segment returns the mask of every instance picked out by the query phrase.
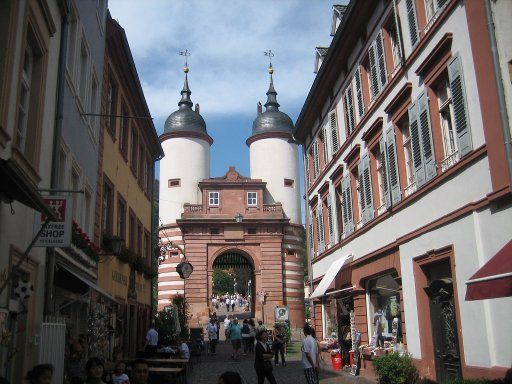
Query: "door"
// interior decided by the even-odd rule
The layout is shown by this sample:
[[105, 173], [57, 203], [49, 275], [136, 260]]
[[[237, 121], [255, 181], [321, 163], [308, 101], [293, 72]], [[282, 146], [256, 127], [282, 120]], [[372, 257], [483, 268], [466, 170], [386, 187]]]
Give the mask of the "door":
[[431, 282], [429, 286], [425, 289], [429, 297], [432, 328], [437, 381], [442, 382], [450, 380], [462, 378], [456, 316], [455, 304], [453, 290], [452, 280], [448, 278], [436, 280]]

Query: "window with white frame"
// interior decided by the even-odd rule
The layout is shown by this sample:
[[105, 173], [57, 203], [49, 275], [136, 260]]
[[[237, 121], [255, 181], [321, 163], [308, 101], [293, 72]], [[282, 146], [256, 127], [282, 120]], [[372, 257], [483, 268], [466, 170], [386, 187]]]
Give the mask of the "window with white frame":
[[83, 223], [83, 227], [85, 232], [90, 236], [92, 235], [91, 221], [92, 203], [92, 194], [90, 190], [91, 189], [86, 188], [84, 192], [84, 204]]
[[247, 192], [247, 204], [250, 206], [256, 206], [257, 204], [257, 192]]
[[404, 121], [400, 127], [402, 133], [403, 145], [405, 160], [407, 180], [407, 186], [411, 186], [414, 182], [414, 171], [413, 160], [411, 139], [409, 126], [408, 121]]
[[[73, 204], [72, 209], [72, 217], [76, 222], [80, 223], [80, 215], [81, 211], [80, 202], [80, 198], [81, 194], [77, 193], [72, 193], [72, 200]], [[80, 175], [78, 169], [72, 166], [71, 179], [71, 188], [73, 191], [77, 191], [81, 189], [80, 186]]]
[[344, 101], [345, 117], [347, 129], [347, 137], [354, 131], [355, 125], [355, 118], [353, 100], [353, 94], [351, 85], [345, 90]]
[[[93, 73], [91, 81], [91, 91], [88, 111], [87, 109], [85, 113], [98, 114], [99, 110], [99, 87], [97, 77], [95, 73]], [[98, 116], [91, 115], [89, 118], [89, 123], [94, 137], [97, 137], [98, 127]]]
[[67, 46], [67, 68], [71, 76], [72, 80], [74, 80], [74, 68], [77, 52], [77, 48], [76, 50], [77, 45], [78, 27], [78, 21], [75, 10], [73, 5], [70, 6], [70, 11], [69, 28]]
[[386, 199], [385, 192], [386, 190], [385, 185], [386, 177], [385, 170], [383, 164], [382, 153], [378, 145], [374, 152], [378, 182], [379, 192], [379, 206], [377, 209], [378, 214], [380, 214], [380, 208], [386, 204]]
[[30, 103], [32, 79], [32, 74], [34, 59], [33, 52], [30, 46], [27, 44], [24, 54], [20, 85], [20, 93], [18, 105], [18, 118], [14, 143], [19, 150], [24, 154], [27, 142], [27, 129]]
[[387, 83], [387, 72], [385, 58], [384, 46], [382, 32], [379, 32], [375, 40], [369, 48], [368, 53], [369, 73], [368, 71], [371, 100], [373, 102], [384, 88]]
[[59, 160], [58, 181], [58, 185], [61, 189], [65, 189], [67, 185], [67, 155], [66, 153], [62, 148], [59, 152]]
[[438, 100], [440, 120], [441, 121], [443, 141], [444, 147], [445, 159], [455, 154], [458, 149], [455, 128], [452, 99], [448, 80], [445, 76], [438, 84], [436, 88], [436, 92]]
[[212, 192], [213, 191], [209, 192], [209, 205], [212, 206], [218, 206], [220, 201], [219, 192], [216, 191]]
[[444, 6], [447, 2], [447, 0], [425, 0], [425, 8], [427, 23], [425, 30], [428, 30], [432, 24], [437, 18], [438, 15]]

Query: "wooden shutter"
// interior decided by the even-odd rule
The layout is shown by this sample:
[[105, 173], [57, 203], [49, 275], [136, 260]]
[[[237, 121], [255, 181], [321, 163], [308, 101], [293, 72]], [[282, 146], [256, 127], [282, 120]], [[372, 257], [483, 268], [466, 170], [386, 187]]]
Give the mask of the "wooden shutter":
[[365, 222], [369, 221], [374, 218], [373, 193], [371, 180], [370, 157], [368, 153], [363, 156], [362, 160], [363, 166], [363, 173], [364, 193], [363, 195], [365, 200], [366, 214]]
[[317, 211], [317, 223], [318, 233], [319, 249], [319, 253], [323, 252], [325, 248], [324, 226], [323, 219], [323, 205], [322, 201], [319, 196]]
[[389, 186], [391, 190], [391, 200], [393, 205], [398, 203], [401, 199], [401, 193], [398, 168], [396, 148], [395, 134], [394, 130], [391, 125], [387, 130], [385, 135], [386, 145], [386, 154], [388, 167], [389, 181]]
[[362, 85], [360, 68], [358, 67], [354, 75], [354, 85], [356, 94], [357, 104], [358, 117], [360, 120], [364, 113], [364, 103]]
[[325, 125], [322, 129], [323, 145], [323, 152], [324, 156], [323, 157], [325, 166], [326, 165], [327, 165], [329, 161], [330, 158], [329, 153], [328, 142], [328, 138], [326, 126]]
[[313, 143], [313, 171], [314, 179], [316, 179], [319, 173], [319, 164], [318, 145], [318, 138], [315, 138], [314, 142]]
[[344, 102], [345, 100], [345, 111], [347, 123], [348, 130], [347, 135], [348, 137], [353, 131], [355, 126], [354, 113], [353, 103], [352, 90], [351, 85], [349, 85], [345, 93]]
[[375, 48], [375, 42], [369, 47], [369, 52], [368, 54], [369, 58], [370, 70], [370, 88], [372, 101], [375, 99], [379, 92], [379, 83], [377, 69], [377, 58]]
[[332, 153], [333, 155], [337, 152], [339, 148], [338, 129], [336, 115], [336, 111], [332, 111], [329, 116], [329, 120], [331, 137], [332, 149]]
[[[400, 65], [404, 64], [403, 63], [403, 50], [402, 39], [400, 22], [398, 14], [398, 10], [396, 4], [396, 0], [393, 0], [393, 13], [395, 26], [396, 34], [396, 43], [398, 47], [399, 51], [400, 59]], [[395, 63], [396, 67], [397, 63]]]
[[377, 36], [376, 43], [377, 63], [379, 82], [379, 93], [384, 88], [387, 83], [387, 73], [385, 57], [384, 49], [382, 31]]
[[458, 143], [458, 147], [460, 158], [472, 150], [472, 144], [465, 91], [464, 82], [461, 63], [460, 56], [456, 55], [448, 64], [448, 72], [451, 91], [455, 125]]
[[365, 223], [367, 218], [366, 208], [365, 189], [364, 191], [365, 186], [364, 179], [364, 172], [363, 159], [361, 159], [358, 165], [358, 170], [359, 192], [359, 197], [358, 195], [361, 210], [360, 211], [360, 220], [363, 224]]
[[312, 252], [314, 248], [313, 243], [314, 239], [313, 234], [313, 218], [310, 207], [309, 209], [308, 222], [308, 236], [310, 252], [312, 253]]
[[418, 119], [418, 109], [416, 101], [410, 106], [408, 111], [410, 134], [411, 145], [414, 171], [415, 182], [418, 188], [425, 183], [425, 172], [423, 164], [423, 159], [420, 138], [420, 133]]
[[329, 245], [331, 246], [335, 243], [334, 228], [333, 216], [332, 207], [331, 194], [328, 194], [327, 199], [327, 209], [328, 217], [329, 237]]
[[308, 189], [310, 185], [309, 168], [309, 158], [310, 158], [309, 154], [306, 154], [304, 157], [304, 168], [306, 185], [306, 189]]
[[419, 119], [419, 124], [420, 137], [423, 159], [425, 171], [426, 181], [430, 180], [437, 175], [437, 171], [433, 147], [429, 110], [429, 105], [426, 90], [418, 98]]
[[345, 234], [348, 235], [354, 231], [354, 225], [352, 205], [352, 199], [350, 183], [350, 175], [342, 179], [342, 202], [344, 214], [343, 220], [344, 224]]
[[387, 208], [391, 207], [391, 203], [389, 187], [389, 174], [387, 170], [387, 157], [386, 140], [385, 136], [382, 136], [379, 141], [381, 157], [382, 179], [382, 183], [384, 199]]
[[418, 43], [419, 39], [418, 29], [416, 15], [415, 11], [414, 0], [406, 0], [407, 16], [408, 21], [411, 44], [412, 48], [413, 47]]

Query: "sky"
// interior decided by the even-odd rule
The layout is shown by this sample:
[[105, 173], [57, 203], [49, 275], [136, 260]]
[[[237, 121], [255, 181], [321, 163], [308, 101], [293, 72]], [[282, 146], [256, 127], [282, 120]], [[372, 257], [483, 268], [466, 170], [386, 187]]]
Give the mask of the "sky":
[[329, 46], [331, 38], [330, 33], [332, 10], [334, 0], [109, 0], [109, 8], [112, 16], [125, 29], [151, 115], [158, 133], [162, 133], [166, 117], [177, 109], [184, 78], [184, 57], [178, 53], [186, 49], [192, 54], [188, 59], [190, 71], [188, 76], [192, 102], [200, 104], [200, 112], [206, 122], [208, 133], [214, 140], [211, 150], [211, 177], [222, 176], [232, 164], [242, 175], [249, 176], [249, 150], [244, 141], [251, 135], [252, 123], [256, 117], [258, 100], [265, 104], [269, 80], [267, 69], [269, 62], [263, 51], [273, 50], [274, 83], [281, 111], [287, 113], [295, 124], [314, 79], [315, 46]]

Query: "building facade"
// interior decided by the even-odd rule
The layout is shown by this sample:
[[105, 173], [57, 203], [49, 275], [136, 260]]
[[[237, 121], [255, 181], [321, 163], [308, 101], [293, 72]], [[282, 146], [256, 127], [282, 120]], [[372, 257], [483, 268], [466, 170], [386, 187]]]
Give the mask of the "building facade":
[[20, 302], [14, 291], [14, 286], [21, 281], [30, 282], [36, 292], [44, 292], [46, 280], [46, 253], [44, 248], [33, 248], [31, 243], [35, 235], [33, 231], [35, 218], [43, 214], [56, 218], [52, 210], [45, 203], [39, 190], [51, 187], [51, 165], [55, 120], [60, 39], [62, 34], [61, 21], [64, 5], [59, 1], [5, 1], [0, 4], [0, 174], [0, 269], [2, 277], [0, 292], [0, 330], [3, 336], [0, 345], [0, 376], [5, 377], [11, 382], [22, 382], [27, 370], [37, 363], [40, 350], [37, 341], [44, 318], [45, 306], [44, 300], [34, 295]]
[[[100, 236], [104, 255], [98, 268], [98, 286], [114, 297], [115, 301], [105, 302], [102, 309], [110, 316], [111, 332], [105, 336], [109, 343], [107, 356], [111, 358], [114, 352], [121, 352], [125, 355], [133, 356], [144, 347], [146, 332], [150, 325], [152, 314], [153, 244], [153, 204], [154, 162], [162, 157], [163, 153], [145, 99], [124, 29], [108, 14], [106, 28], [106, 47], [101, 104], [102, 113], [99, 144], [98, 187], [96, 233]], [[114, 236], [120, 237], [126, 244], [119, 255], [109, 255], [109, 243]]]
[[[170, 115], [160, 138], [166, 156], [160, 166], [160, 235], [162, 260], [159, 266], [158, 303], [159, 310], [171, 304], [176, 294], [185, 295], [190, 305], [193, 325], [205, 324], [211, 311], [210, 300], [213, 294], [212, 277], [214, 268], [249, 268], [251, 272], [250, 294], [252, 315], [270, 324], [275, 321], [275, 306], [288, 306], [291, 327], [301, 327], [304, 320], [303, 287], [303, 231], [301, 223], [299, 188], [298, 145], [293, 139], [294, 126], [290, 118], [280, 111], [272, 79], [267, 94], [266, 111], [259, 110], [253, 125], [252, 135], [246, 141], [250, 149], [250, 178], [242, 176], [232, 167], [223, 177], [210, 178], [210, 146], [213, 142], [206, 129], [206, 125], [200, 114], [198, 104], [193, 111], [187, 77], [178, 110]], [[175, 268], [184, 258], [182, 249], [195, 270], [188, 280], [181, 280]]]
[[[334, 335], [348, 351], [356, 341], [356, 332], [360, 333], [361, 372], [372, 375], [372, 359], [393, 350], [405, 349], [412, 355], [421, 375], [441, 381], [452, 378], [503, 377], [512, 357], [510, 333], [511, 298], [466, 302], [466, 281], [510, 241], [512, 230], [508, 132], [510, 127], [500, 108], [498, 87], [510, 87], [510, 76], [498, 81], [494, 67], [486, 1], [395, 0], [373, 2], [351, 1], [338, 25], [332, 26], [336, 32], [296, 124], [296, 138], [303, 143], [304, 153], [308, 248], [313, 286], [314, 319], [318, 334], [323, 337]], [[510, 4], [496, 1], [492, 8], [501, 12], [510, 12]], [[504, 25], [500, 23], [502, 44], [507, 39]]]

